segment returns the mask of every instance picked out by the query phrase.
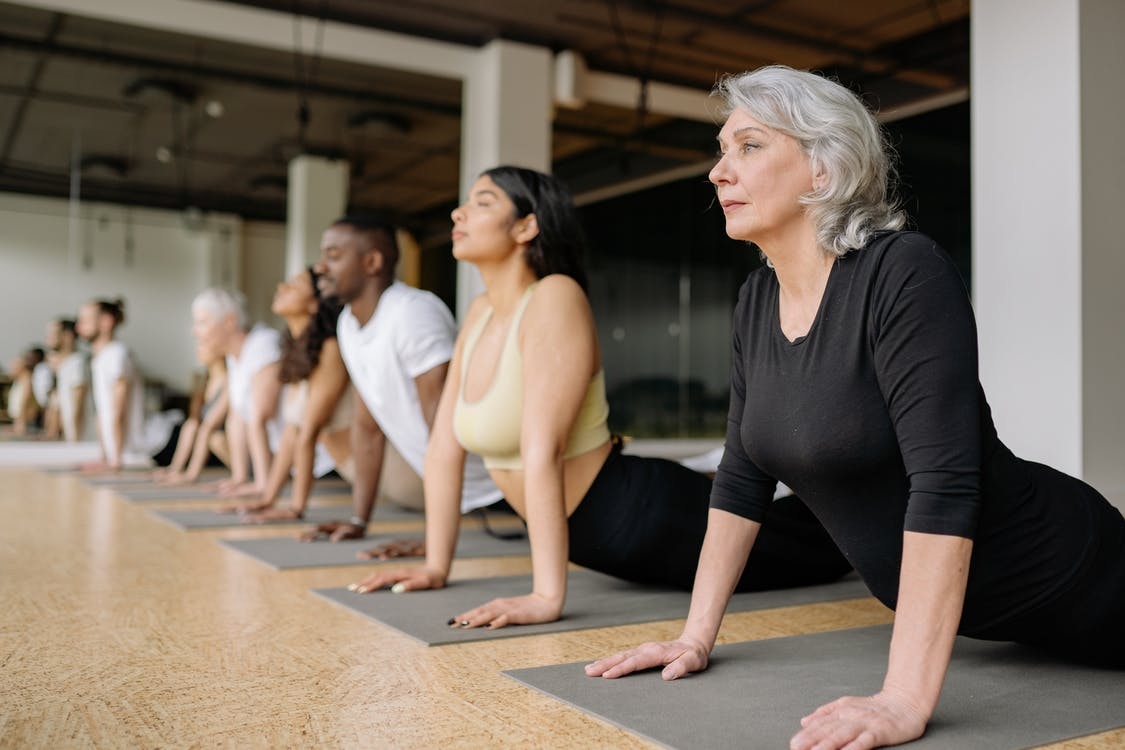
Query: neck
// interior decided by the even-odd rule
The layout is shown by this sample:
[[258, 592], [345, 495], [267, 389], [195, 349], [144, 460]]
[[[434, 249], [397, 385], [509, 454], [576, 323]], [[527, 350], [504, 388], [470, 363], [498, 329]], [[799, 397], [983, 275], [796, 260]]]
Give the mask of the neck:
[[113, 331], [100, 333], [91, 342], [91, 348], [94, 353], [99, 352], [102, 348], [113, 340]]
[[312, 317], [306, 314], [300, 314], [302, 315], [283, 316], [291, 336], [295, 339], [299, 338], [309, 326]]
[[248, 334], [248, 332], [239, 330], [232, 337], [229, 345], [226, 351], [226, 354], [237, 358], [240, 354]]
[[478, 264], [485, 287], [485, 294], [496, 317], [504, 318], [514, 311], [527, 288], [537, 281], [536, 276], [527, 265], [521, 253], [511, 255], [511, 260], [495, 264]]
[[772, 264], [780, 285], [787, 294], [802, 295], [811, 291], [818, 293], [823, 289], [824, 281], [835, 257], [818, 246], [814, 227], [809, 222], [802, 222], [784, 235], [771, 237], [757, 244]]
[[382, 277], [378, 277], [370, 280], [357, 297], [348, 302], [351, 311], [361, 326], [365, 325], [372, 317], [383, 293], [395, 280]]

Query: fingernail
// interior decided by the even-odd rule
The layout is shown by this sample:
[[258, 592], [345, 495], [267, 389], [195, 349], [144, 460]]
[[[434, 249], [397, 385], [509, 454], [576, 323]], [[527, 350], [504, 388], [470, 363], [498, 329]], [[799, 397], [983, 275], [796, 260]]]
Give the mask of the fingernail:
[[347, 590], [354, 592], [358, 589], [358, 584], [352, 583], [347, 585]]
[[357, 594], [358, 593], [367, 593], [368, 589], [368, 588], [364, 586], [361, 586], [356, 589]]
[[407, 590], [405, 584], [400, 582], [394, 584], [391, 588], [392, 593], [399, 594], [404, 592]]
[[456, 624], [456, 619], [451, 617], [447, 622], [447, 626], [452, 626]]

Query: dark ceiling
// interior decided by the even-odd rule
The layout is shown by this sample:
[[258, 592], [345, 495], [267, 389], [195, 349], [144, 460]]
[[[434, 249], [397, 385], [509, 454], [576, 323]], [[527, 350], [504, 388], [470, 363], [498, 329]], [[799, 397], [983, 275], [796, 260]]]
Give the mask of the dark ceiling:
[[[79, 176], [82, 200], [234, 212], [248, 218], [284, 219], [287, 164], [299, 152], [341, 156], [352, 164], [351, 205], [382, 211], [423, 233], [435, 222], [446, 237], [446, 217], [458, 194], [461, 92], [459, 82], [333, 60], [320, 54], [317, 30], [322, 19], [476, 46], [498, 38], [581, 52], [589, 69], [708, 90], [719, 76], [777, 62], [825, 71], [863, 94], [873, 106], [885, 110], [966, 90], [969, 76], [969, 0], [477, 0], [243, 0], [240, 4], [282, 12], [293, 18], [294, 52], [267, 50], [0, 2], [0, 190], [66, 197]], [[578, 192], [712, 158], [714, 125], [592, 103], [581, 110], [557, 109], [553, 139], [554, 170]]]

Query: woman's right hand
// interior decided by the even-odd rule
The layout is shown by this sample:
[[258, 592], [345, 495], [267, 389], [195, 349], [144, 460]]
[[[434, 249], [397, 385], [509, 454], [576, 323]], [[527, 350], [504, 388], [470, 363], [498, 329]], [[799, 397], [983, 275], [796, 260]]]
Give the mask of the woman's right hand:
[[661, 677], [665, 680], [673, 680], [690, 673], [704, 670], [709, 664], [709, 650], [700, 642], [681, 636], [681, 640], [661, 642], [649, 642], [630, 650], [618, 653], [586, 665], [585, 670], [586, 674], [592, 677], [617, 678], [638, 671], [663, 666]]
[[408, 591], [444, 588], [446, 581], [446, 575], [438, 571], [424, 567], [416, 567], [377, 571], [358, 583], [350, 584], [347, 588], [351, 591], [359, 593], [367, 593], [388, 587], [395, 593], [399, 593]]

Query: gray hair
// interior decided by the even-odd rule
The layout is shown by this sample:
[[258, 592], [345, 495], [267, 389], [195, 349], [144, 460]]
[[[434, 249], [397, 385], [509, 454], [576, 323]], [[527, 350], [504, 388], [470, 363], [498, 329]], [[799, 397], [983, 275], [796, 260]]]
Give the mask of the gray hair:
[[724, 117], [740, 108], [763, 124], [796, 139], [809, 158], [814, 174], [820, 172], [827, 176], [827, 183], [800, 198], [815, 225], [818, 244], [827, 252], [840, 256], [865, 246], [875, 231], [900, 229], [907, 219], [888, 196], [888, 186], [895, 173], [892, 158], [878, 122], [857, 96], [843, 86], [822, 76], [780, 65], [773, 65], [737, 75], [723, 77], [711, 93], [725, 100]]
[[240, 292], [214, 287], [210, 287], [197, 294], [192, 303], [191, 307], [193, 314], [203, 312], [213, 317], [217, 321], [229, 315], [234, 317], [239, 329], [245, 331], [249, 329], [249, 318], [245, 296]]

